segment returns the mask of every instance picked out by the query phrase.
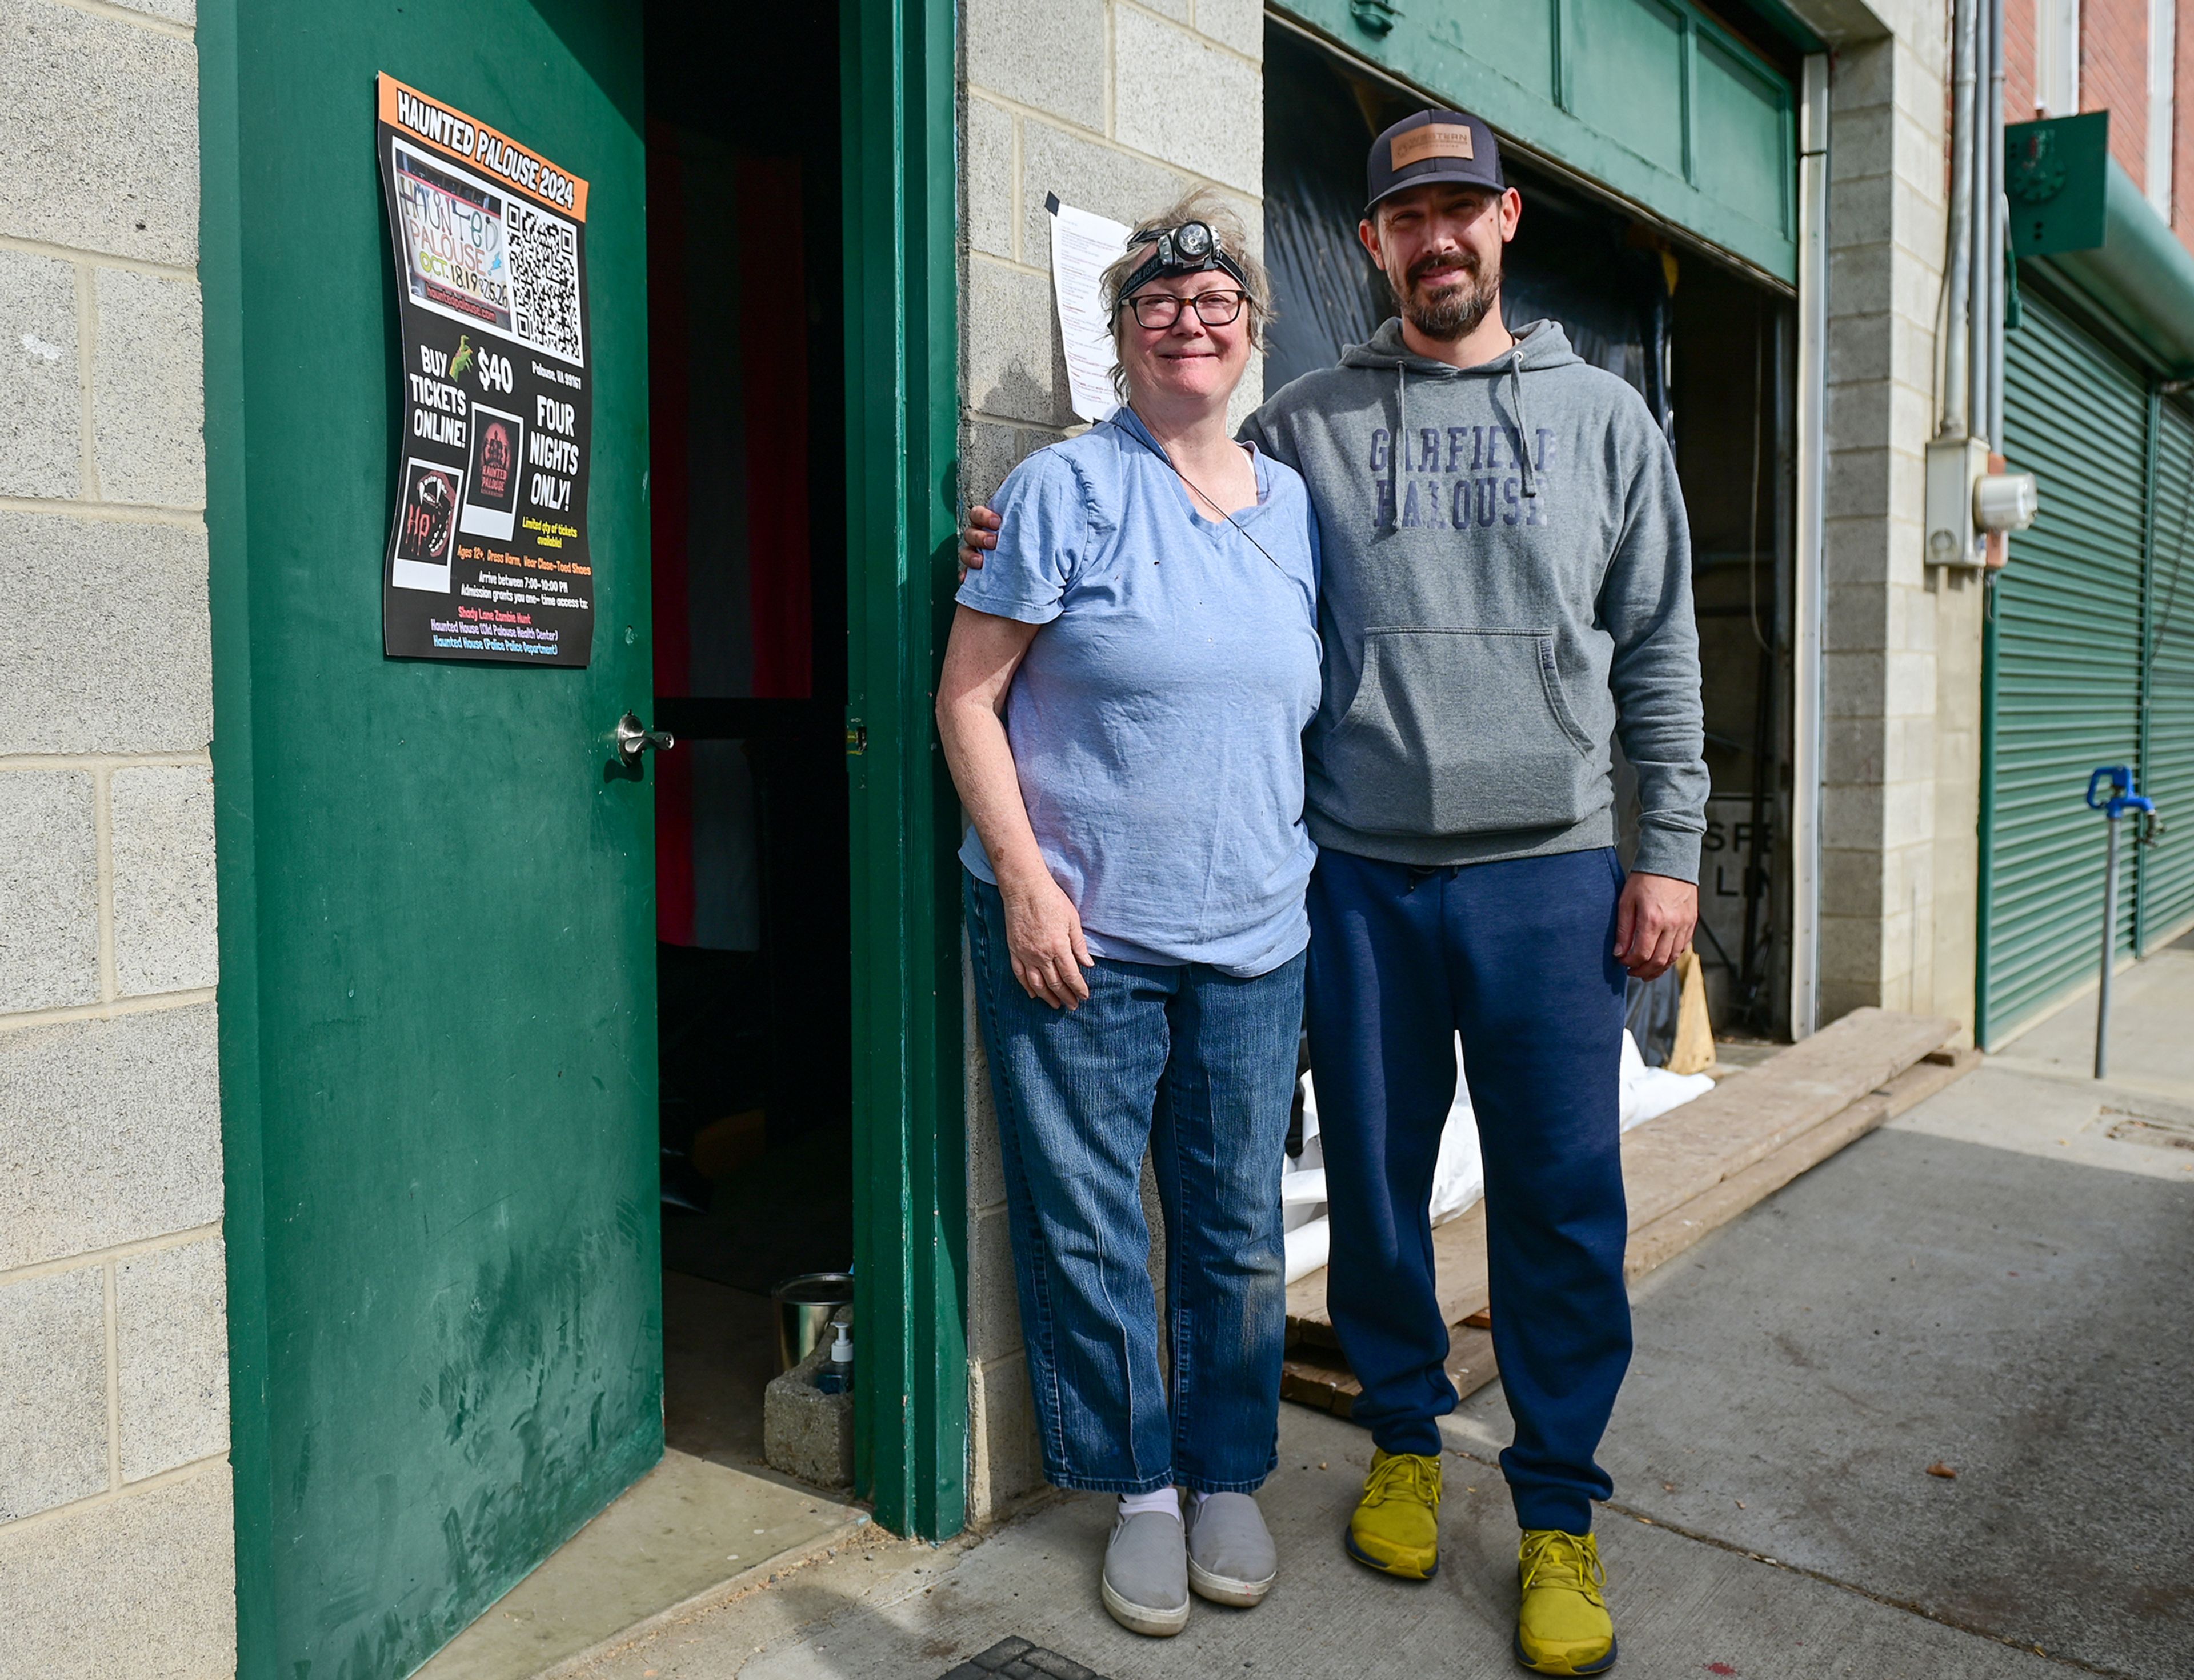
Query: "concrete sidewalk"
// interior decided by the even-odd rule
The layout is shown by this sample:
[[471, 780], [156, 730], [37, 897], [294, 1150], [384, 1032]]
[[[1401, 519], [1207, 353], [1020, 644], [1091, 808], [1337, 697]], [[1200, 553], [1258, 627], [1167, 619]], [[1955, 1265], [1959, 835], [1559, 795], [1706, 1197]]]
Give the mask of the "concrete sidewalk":
[[[2126, 1081], [2104, 1088], [2080, 1079], [2093, 1003], [2076, 1004], [1953, 1088], [1821, 1166], [1641, 1284], [1636, 1300], [1637, 1356], [1603, 1454], [1618, 1491], [1600, 1524], [1628, 1675], [1793, 1680], [2014, 1680], [2085, 1672], [2162, 1680], [2194, 1671], [2194, 1516], [2185, 1404], [2194, 1367], [2194, 948], [2167, 951], [2120, 981], [2116, 1054]], [[1423, 1586], [1391, 1582], [1347, 1562], [1338, 1540], [1370, 1452], [1363, 1432], [1326, 1414], [1284, 1407], [1281, 1466], [1261, 1499], [1282, 1551], [1282, 1584], [1255, 1613], [1198, 1606], [1186, 1635], [1152, 1643], [1115, 1627], [1096, 1602], [1095, 1572], [1111, 1501], [1054, 1496], [992, 1534], [935, 1549], [893, 1541], [845, 1551], [597, 1660], [581, 1671], [604, 1680], [818, 1680], [829, 1676], [932, 1680], [1014, 1635], [1117, 1680], [1238, 1674], [1301, 1677], [1507, 1676], [1515, 1528], [1492, 1458], [1509, 1427], [1496, 1386], [1449, 1419], [1443, 1572]]]

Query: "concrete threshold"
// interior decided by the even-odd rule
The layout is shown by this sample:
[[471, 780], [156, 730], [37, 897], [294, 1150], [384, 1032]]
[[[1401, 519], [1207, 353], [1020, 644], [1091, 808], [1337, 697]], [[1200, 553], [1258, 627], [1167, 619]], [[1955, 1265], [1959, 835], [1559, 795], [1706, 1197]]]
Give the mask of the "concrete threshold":
[[419, 1680], [554, 1680], [660, 1626], [767, 1584], [868, 1533], [871, 1519], [862, 1509], [765, 1471], [735, 1469], [671, 1449], [656, 1468], [634, 1485], [419, 1670]]

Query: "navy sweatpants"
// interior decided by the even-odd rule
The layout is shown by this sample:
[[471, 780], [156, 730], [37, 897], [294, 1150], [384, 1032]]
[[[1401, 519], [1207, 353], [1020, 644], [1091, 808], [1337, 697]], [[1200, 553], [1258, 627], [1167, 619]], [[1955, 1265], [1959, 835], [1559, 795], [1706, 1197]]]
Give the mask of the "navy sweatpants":
[[1483, 1147], [1493, 1339], [1516, 1435], [1501, 1459], [1520, 1526], [1584, 1533], [1612, 1483], [1594, 1458], [1630, 1356], [1631, 1327], [1623, 1270], [1627, 1223], [1619, 1153], [1619, 1072], [1625, 975], [1611, 954], [1623, 872], [1611, 849], [1430, 870], [1324, 850], [1310, 884], [1307, 1017], [1333, 1223], [1328, 1309], [1362, 1395], [1353, 1412], [1387, 1451], [1438, 1454], [1438, 1419], [1457, 1403], [1444, 1366], [1450, 1343], [1435, 1293], [1428, 1201], [1441, 1130], [1455, 1096], [1456, 1032]]

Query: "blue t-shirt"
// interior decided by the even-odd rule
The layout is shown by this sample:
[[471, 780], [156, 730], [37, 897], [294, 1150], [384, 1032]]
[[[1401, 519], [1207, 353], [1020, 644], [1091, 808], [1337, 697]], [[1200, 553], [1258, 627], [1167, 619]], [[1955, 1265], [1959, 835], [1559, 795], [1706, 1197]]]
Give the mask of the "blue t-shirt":
[[[964, 580], [956, 599], [976, 611], [1042, 626], [1014, 677], [1004, 718], [1031, 825], [1051, 874], [1077, 906], [1092, 955], [1148, 964], [1205, 963], [1238, 977], [1266, 974], [1307, 945], [1304, 893], [1316, 850], [1305, 826], [1301, 734], [1320, 705], [1317, 529], [1304, 481], [1293, 469], [1253, 451], [1259, 501], [1226, 522], [1201, 518], [1170, 463], [1130, 410], [1027, 458], [1011, 474], [995, 503], [1003, 521], [996, 549]], [[996, 878], [972, 826], [959, 856], [985, 882]]]

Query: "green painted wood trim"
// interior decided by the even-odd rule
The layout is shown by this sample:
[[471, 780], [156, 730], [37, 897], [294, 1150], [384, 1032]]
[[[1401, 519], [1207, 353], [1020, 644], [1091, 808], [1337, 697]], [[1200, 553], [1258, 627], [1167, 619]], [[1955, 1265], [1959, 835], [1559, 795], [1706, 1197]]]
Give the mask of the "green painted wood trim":
[[1996, 1047], [1990, 1033], [1993, 1017], [1991, 990], [1996, 816], [1996, 798], [1997, 766], [1996, 722], [1999, 696], [1999, 642], [1996, 615], [1999, 572], [1984, 575], [1979, 797], [1975, 996], [1974, 1025], [1977, 1042], [1984, 1051]]
[[[2151, 377], [2145, 422], [2140, 615], [2140, 659], [2138, 678], [2136, 788], [2146, 793], [2151, 781], [2154, 653], [2156, 633], [2156, 577], [2159, 509], [2158, 484], [2162, 438], [2163, 395], [2157, 381]], [[2147, 953], [2153, 848], [2135, 844], [2132, 849], [2130, 882], [2134, 895], [2130, 948], [2136, 957]]]
[[261, 1113], [254, 789], [245, 522], [241, 129], [236, 0], [203, 0], [197, 11], [201, 181], [199, 278], [203, 294], [207, 499], [220, 981], [217, 991], [233, 1485], [238, 1680], [274, 1680], [273, 1497], [267, 1386], [270, 1365]]
[[842, 0], [847, 370], [849, 616], [848, 760], [852, 799], [856, 1286], [860, 1378], [856, 1411], [857, 1484], [893, 1531], [941, 1539], [963, 1527], [966, 1505], [965, 1154], [954, 798], [934, 739], [932, 693], [953, 587], [958, 409], [955, 13], [951, 0]]
[[[1686, 146], [1683, 174], [1652, 162], [1594, 126], [1575, 108], [1574, 57], [1581, 35], [1575, 13], [1581, 0], [1531, 0], [1550, 7], [1554, 55], [1552, 86], [1527, 86], [1463, 44], [1470, 37], [1462, 5], [1422, 6], [1400, 14], [1387, 34], [1376, 35], [1355, 20], [1348, 0], [1289, 0], [1276, 9], [1347, 54], [1364, 59], [1429, 96], [1481, 115], [1504, 139], [1583, 175], [1778, 282], [1795, 286], [1798, 272], [1794, 193], [1789, 182], [1795, 169], [1795, 93], [1786, 76], [1689, 0], [1661, 0], [1685, 19], [1684, 74], [1674, 89], [1640, 89], [1640, 97], [1669, 97], [1683, 102]], [[1698, 162], [1691, 141], [1697, 40], [1707, 38], [1779, 91], [1781, 142], [1773, 166], [1782, 181], [1783, 227], [1772, 227], [1702, 190], [1691, 178]], [[1773, 19], [1788, 33], [1789, 19]]]

